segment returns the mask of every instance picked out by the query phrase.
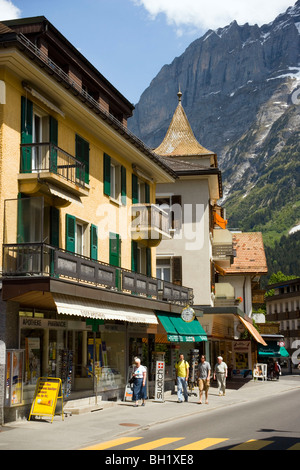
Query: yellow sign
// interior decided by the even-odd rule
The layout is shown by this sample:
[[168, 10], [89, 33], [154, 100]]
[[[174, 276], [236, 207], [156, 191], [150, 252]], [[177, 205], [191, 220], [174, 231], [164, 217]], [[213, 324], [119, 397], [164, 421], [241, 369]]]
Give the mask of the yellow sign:
[[[45, 416], [52, 416], [52, 423], [55, 413], [57, 399], [62, 399], [62, 419], [64, 420], [63, 406], [62, 385], [61, 379], [57, 378], [48, 378], [42, 377], [38, 379], [36, 387], [34, 399], [32, 403], [29, 419], [29, 421], [32, 415]], [[59, 392], [61, 389], [61, 396], [59, 396]]]

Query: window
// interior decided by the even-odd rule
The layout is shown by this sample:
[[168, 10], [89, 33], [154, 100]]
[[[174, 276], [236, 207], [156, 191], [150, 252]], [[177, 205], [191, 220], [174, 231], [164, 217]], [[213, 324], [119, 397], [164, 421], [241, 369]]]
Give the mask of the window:
[[169, 196], [158, 196], [156, 199], [156, 204], [163, 210], [169, 214], [169, 224], [171, 228], [175, 231], [180, 230], [182, 226], [182, 200], [180, 195], [171, 195]]
[[157, 278], [165, 281], [170, 282], [172, 281], [171, 276], [171, 260], [170, 258], [168, 259], [158, 259], [156, 263], [156, 276]]
[[73, 215], [66, 214], [66, 250], [72, 253], [88, 257], [92, 259], [97, 260], [98, 256], [98, 240], [97, 227], [93, 225], [77, 219]]
[[89, 142], [88, 142], [84, 139], [78, 135], [76, 135], [75, 138], [75, 153], [76, 159], [80, 161], [85, 166], [84, 169], [84, 174], [82, 175], [79, 168], [76, 169], [76, 177], [80, 179], [83, 179], [86, 184], [89, 184], [89, 150], [90, 152], [89, 146]]
[[137, 175], [133, 174], [132, 175], [132, 204], [139, 204], [137, 203], [145, 204], [149, 204], [150, 202], [150, 188], [149, 184], [140, 179]]
[[120, 203], [118, 204], [126, 205], [126, 169], [116, 161], [112, 159], [108, 154], [104, 154], [104, 168], [103, 172], [104, 186], [104, 194], [110, 197], [114, 201]]
[[110, 197], [113, 199], [117, 199], [119, 195], [118, 180], [118, 167], [113, 163], [111, 163], [110, 168], [110, 176], [111, 188], [111, 192]]
[[182, 257], [176, 256], [168, 258], [158, 258], [156, 261], [156, 277], [165, 281], [170, 282], [177, 285], [182, 285]]
[[79, 223], [76, 221], [75, 243], [76, 247], [76, 253], [82, 255], [84, 254], [84, 234], [85, 230], [83, 224]]
[[136, 273], [143, 274], [149, 277], [153, 276], [152, 275], [151, 260], [151, 250], [149, 247], [145, 247], [141, 245], [136, 241], [132, 241], [132, 263], [131, 270]]
[[[24, 173], [38, 172], [43, 170], [56, 172], [57, 168], [57, 156], [53, 150], [49, 156], [49, 146], [33, 145], [31, 144], [51, 143], [57, 146], [58, 134], [58, 124], [56, 120], [28, 99], [22, 96], [21, 103], [21, 144], [23, 144], [21, 157], [21, 172]], [[28, 147], [23, 145], [29, 143]]]

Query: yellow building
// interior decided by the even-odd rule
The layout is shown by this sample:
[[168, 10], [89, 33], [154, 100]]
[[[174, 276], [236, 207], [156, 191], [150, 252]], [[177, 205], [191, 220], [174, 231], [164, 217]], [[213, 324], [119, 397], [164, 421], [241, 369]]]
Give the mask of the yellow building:
[[173, 183], [176, 177], [175, 172], [127, 129], [127, 118], [132, 115], [133, 107], [45, 17], [38, 17], [0, 23], [0, 220], [4, 222], [0, 235], [0, 269], [3, 275], [2, 288], [0, 339], [8, 350], [16, 350], [16, 361], [23, 357], [24, 369], [18, 375], [19, 391], [12, 403], [10, 391], [4, 390], [7, 417], [12, 410], [11, 405], [30, 404], [38, 376], [62, 377], [67, 398], [93, 395], [95, 383], [102, 397], [113, 399], [123, 396], [129, 366], [134, 356], [139, 355], [150, 370], [157, 342], [158, 322], [155, 312], [159, 311], [179, 314], [191, 297], [191, 289], [166, 283], [155, 278], [156, 264], [155, 248], [162, 239], [169, 237], [168, 215], [154, 204], [156, 183]]

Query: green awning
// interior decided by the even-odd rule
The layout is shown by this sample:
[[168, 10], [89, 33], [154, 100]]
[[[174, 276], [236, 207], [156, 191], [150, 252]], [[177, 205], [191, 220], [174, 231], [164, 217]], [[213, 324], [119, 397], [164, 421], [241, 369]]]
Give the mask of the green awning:
[[289, 354], [285, 347], [277, 345], [277, 342], [270, 342], [269, 341], [268, 346], [261, 346], [259, 345], [258, 351], [258, 355], [262, 357], [278, 357], [276, 358], [283, 357], [289, 357]]
[[197, 319], [189, 323], [185, 322], [180, 315], [172, 314], [168, 314], [160, 312], [156, 312], [158, 318], [162, 324], [166, 332], [168, 337], [168, 341], [173, 342], [191, 342], [189, 343], [207, 341], [207, 336], [205, 331]]

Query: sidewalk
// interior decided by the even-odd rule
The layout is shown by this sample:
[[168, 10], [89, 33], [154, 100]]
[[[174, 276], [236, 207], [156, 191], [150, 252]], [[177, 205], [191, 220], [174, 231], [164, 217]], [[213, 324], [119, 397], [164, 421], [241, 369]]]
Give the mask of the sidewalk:
[[198, 414], [200, 419], [202, 413], [212, 412], [224, 407], [233, 406], [257, 400], [266, 400], [278, 395], [300, 388], [300, 375], [295, 375], [281, 376], [279, 381], [258, 381], [238, 379], [228, 381], [226, 395], [219, 398], [215, 384], [209, 390], [209, 404], [198, 404], [198, 396], [190, 396], [188, 403], [177, 403], [177, 395], [165, 394], [165, 403], [157, 403], [152, 400], [147, 400], [145, 407], [134, 408], [131, 402], [100, 402], [101, 410], [67, 417], [63, 421], [61, 416], [55, 416], [52, 425], [50, 420], [20, 421], [8, 424], [0, 428], [0, 450], [73, 450], [83, 448], [98, 442], [109, 440], [129, 433], [135, 430], [144, 429], [167, 422]]

